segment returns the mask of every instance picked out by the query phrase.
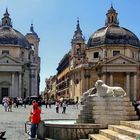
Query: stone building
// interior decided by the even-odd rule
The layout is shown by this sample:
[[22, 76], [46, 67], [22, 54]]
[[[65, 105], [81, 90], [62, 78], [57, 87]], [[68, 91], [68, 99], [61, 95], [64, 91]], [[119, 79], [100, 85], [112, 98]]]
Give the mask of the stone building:
[[55, 74], [54, 76], [50, 76], [48, 79], [47, 77], [45, 81], [46, 85], [44, 93], [46, 99], [51, 99], [49, 98], [53, 99], [56, 98], [56, 91], [57, 89], [56, 88], [57, 84], [56, 86], [57, 79], [55, 78], [57, 78]]
[[[131, 100], [138, 99], [139, 97], [139, 91], [140, 91], [138, 70], [139, 66], [139, 58], [140, 42], [138, 38], [134, 33], [123, 27], [120, 27], [117, 15], [118, 15], [116, 11], [111, 4], [111, 8], [107, 11], [106, 17], [105, 26], [99, 29], [91, 35], [91, 36], [88, 41], [87, 46], [86, 55], [88, 59], [88, 63], [91, 63], [93, 68], [92, 69], [92, 73], [90, 73], [90, 78], [91, 76], [90, 82], [96, 82], [93, 80], [101, 79], [105, 81], [105, 83], [111, 86], [120, 86], [124, 88]], [[94, 79], [93, 79], [92, 75], [94, 75]]]
[[64, 55], [64, 56], [60, 62], [57, 68], [57, 74], [56, 87], [57, 91], [56, 89], [56, 98], [59, 99], [61, 97], [70, 98], [69, 87], [69, 51], [68, 53]]
[[[119, 26], [118, 14], [111, 4], [110, 10], [109, 8], [106, 15], [105, 26], [101, 28], [96, 31], [91, 35], [86, 43], [84, 38], [80, 26], [78, 19], [77, 22], [76, 30], [72, 39], [71, 44], [71, 51], [67, 54], [67, 58], [63, 59], [63, 65], [62, 64], [62, 60], [58, 67], [60, 69], [57, 69], [59, 74], [58, 76], [59, 78], [61, 74], [63, 80], [57, 84], [59, 85], [65, 81], [65, 76], [68, 80], [67, 86], [67, 96], [72, 99], [79, 100], [79, 99], [85, 91], [94, 86], [96, 80], [101, 79], [108, 85], [113, 86], [121, 86], [127, 93], [131, 100], [140, 99], [140, 68], [140, 42], [138, 37], [134, 33], [127, 29], [123, 27]], [[61, 91], [64, 91], [65, 87], [61, 85]], [[66, 94], [60, 92], [60, 96], [65, 96]], [[67, 66], [64, 68], [63, 66], [67, 61]]]
[[38, 55], [39, 42], [40, 40], [38, 36], [35, 32], [32, 24], [30, 28], [30, 33], [28, 33], [25, 36], [18, 31], [14, 29], [11, 20], [10, 16], [7, 9], [6, 10], [3, 17], [1, 20], [0, 31], [0, 102], [4, 96], [19, 97], [25, 98], [26, 97], [32, 95], [38, 95], [39, 93], [39, 89], [40, 77], [39, 72], [40, 74], [40, 58]]

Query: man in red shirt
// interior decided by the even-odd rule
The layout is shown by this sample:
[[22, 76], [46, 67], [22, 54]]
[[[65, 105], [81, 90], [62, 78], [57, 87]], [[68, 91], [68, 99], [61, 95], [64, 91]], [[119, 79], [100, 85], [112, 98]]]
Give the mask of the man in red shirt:
[[35, 138], [36, 134], [37, 126], [40, 122], [41, 118], [40, 116], [41, 112], [40, 107], [39, 109], [38, 104], [35, 100], [32, 105], [33, 105], [33, 108], [31, 112], [31, 138]]

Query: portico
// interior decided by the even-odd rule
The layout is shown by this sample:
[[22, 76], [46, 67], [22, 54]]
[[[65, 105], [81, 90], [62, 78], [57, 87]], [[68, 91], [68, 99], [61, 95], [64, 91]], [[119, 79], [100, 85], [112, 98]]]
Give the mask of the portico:
[[[113, 63], [113, 61], [108, 61], [108, 64], [106, 65], [103, 64], [102, 71], [102, 76], [100, 78], [107, 84], [111, 86], [119, 86], [123, 88], [126, 92], [128, 97], [130, 97], [131, 100], [135, 100], [137, 97], [138, 92], [137, 94], [138, 89], [137, 91], [138, 86], [137, 88], [138, 83], [137, 78], [137, 67], [136, 65], [138, 64], [125, 64], [121, 65], [121, 64], [116, 66], [110, 63]], [[106, 68], [107, 65], [107, 70]], [[119, 60], [119, 57], [118, 58]]]

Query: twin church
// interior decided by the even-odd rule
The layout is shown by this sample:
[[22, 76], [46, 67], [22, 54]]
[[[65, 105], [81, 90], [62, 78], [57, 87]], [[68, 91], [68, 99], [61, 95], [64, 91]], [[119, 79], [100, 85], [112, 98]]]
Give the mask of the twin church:
[[[106, 14], [105, 26], [104, 26], [93, 33], [86, 42], [83, 36], [79, 21], [78, 19], [75, 31], [71, 41], [71, 47], [70, 51], [66, 54], [64, 56], [58, 65], [57, 69], [57, 73], [54, 78], [50, 79], [51, 80], [51, 87], [49, 90], [50, 94], [57, 98], [63, 97], [65, 98], [76, 99], [80, 98], [85, 91], [94, 86], [96, 80], [101, 79], [108, 85], [113, 86], [120, 86], [124, 89], [131, 100], [140, 99], [140, 42], [138, 37], [131, 31], [119, 25], [118, 14], [112, 5]], [[40, 76], [40, 58], [38, 54], [40, 40], [37, 34], [34, 30], [33, 24], [31, 24], [30, 31], [25, 36], [14, 28], [10, 17], [7, 8], [1, 20], [0, 29], [0, 102], [4, 96], [19, 97], [25, 98], [25, 97], [39, 94]]]
[[30, 32], [25, 35], [25, 36], [14, 28], [9, 14], [7, 8], [1, 20], [0, 31], [0, 101], [6, 96], [16, 97], [20, 97], [24, 98], [28, 96], [34, 95], [38, 95], [39, 93], [39, 89], [40, 77], [39, 72], [40, 74], [40, 58], [38, 55], [39, 42], [40, 40], [37, 34], [34, 30], [33, 25], [31, 25], [30, 30]]
[[71, 43], [71, 48], [69, 52], [63, 57], [59, 64], [57, 68], [56, 81], [56, 87], [55, 92], [50, 90], [50, 94], [56, 94], [52, 96], [58, 97], [71, 98], [77, 100], [81, 97], [84, 92], [93, 87], [98, 79], [102, 79], [107, 85], [112, 86], [118, 86], [122, 87], [130, 98], [132, 100], [140, 99], [140, 42], [138, 37], [131, 31], [119, 25], [118, 14], [112, 5], [107, 12], [106, 15], [105, 25], [99, 29], [92, 33], [87, 42], [85, 42], [78, 19], [77, 24]]

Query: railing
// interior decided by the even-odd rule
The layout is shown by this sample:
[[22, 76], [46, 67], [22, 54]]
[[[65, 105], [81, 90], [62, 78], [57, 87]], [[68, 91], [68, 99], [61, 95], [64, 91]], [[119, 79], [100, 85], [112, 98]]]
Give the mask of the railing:
[[26, 133], [30, 136], [31, 135], [30, 130], [31, 126], [31, 122], [29, 121], [28, 120], [25, 124], [25, 133]]

